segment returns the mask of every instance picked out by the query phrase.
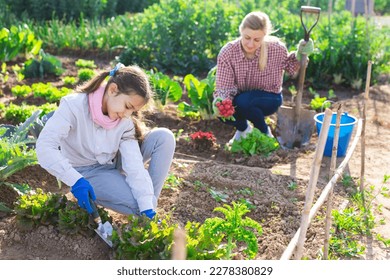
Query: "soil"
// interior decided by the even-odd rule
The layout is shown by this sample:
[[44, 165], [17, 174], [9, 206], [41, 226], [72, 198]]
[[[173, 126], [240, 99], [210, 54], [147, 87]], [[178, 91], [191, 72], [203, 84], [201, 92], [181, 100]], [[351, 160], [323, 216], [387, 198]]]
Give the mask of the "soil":
[[[184, 179], [178, 188], [163, 189], [157, 211], [161, 217], [170, 213], [172, 221], [182, 226], [188, 221], [202, 222], [207, 218], [217, 215], [212, 209], [225, 203], [245, 199], [254, 205], [248, 216], [260, 223], [263, 228], [263, 235], [258, 239], [259, 252], [256, 259], [278, 260], [299, 227], [318, 136], [314, 133], [309, 144], [299, 149], [285, 150], [281, 149], [267, 157], [257, 155], [249, 157], [239, 154], [233, 154], [225, 150], [224, 146], [234, 133], [234, 128], [222, 124], [218, 120], [198, 121], [177, 117], [175, 104], [170, 104], [162, 110], [146, 114], [150, 127], [157, 126], [170, 128], [177, 136], [177, 147], [170, 173]], [[15, 215], [0, 213], [0, 259], [82, 260], [113, 259], [113, 252], [98, 236], [68, 235], [62, 234], [53, 226], [40, 226], [28, 231], [23, 231], [17, 227]], [[387, 117], [390, 98], [390, 86], [385, 84], [371, 87], [368, 101], [365, 143], [364, 177], [366, 186], [372, 185], [379, 188], [390, 164], [390, 150], [386, 147], [390, 140], [390, 123]], [[8, 182], [28, 184], [33, 189], [40, 188], [48, 192], [66, 194], [68, 198], [73, 199], [66, 185], [59, 188], [57, 180], [38, 165], [23, 169], [9, 178]], [[343, 111], [358, 117], [362, 114], [363, 93], [348, 89], [336, 88], [334, 92], [337, 96], [333, 108], [339, 104], [343, 104]], [[317, 258], [323, 245], [324, 223], [322, 219], [315, 219], [308, 230], [304, 256], [310, 259]], [[378, 195], [373, 204], [384, 206], [375, 213], [377, 225], [373, 231], [390, 240], [390, 201]], [[217, 144], [207, 150], [196, 149], [188, 140], [189, 134], [199, 130], [213, 132], [217, 140]], [[18, 104], [25, 101], [31, 104], [42, 104], [46, 101], [32, 98], [22, 99], [11, 97], [10, 88], [18, 83], [11, 74], [10, 79], [2, 88], [1, 102], [7, 103], [11, 101]], [[357, 148], [344, 171], [356, 179], [360, 178], [362, 166], [360, 140]], [[374, 240], [372, 246], [361, 259], [390, 259], [390, 250]], [[324, 156], [315, 193], [316, 199], [329, 180], [329, 158]], [[340, 209], [348, 203], [348, 193], [352, 190], [344, 188], [340, 182], [335, 186], [334, 208]], [[63, 76], [78, 76], [74, 61], [81, 57], [59, 56], [66, 71]], [[2, 187], [0, 194], [0, 201], [6, 202], [11, 208], [17, 197], [16, 194]], [[110, 59], [93, 59], [100, 69], [110, 68]], [[113, 218], [114, 224], [125, 222], [126, 216], [108, 210]], [[45, 77], [44, 82], [51, 82], [55, 85], [62, 86], [61, 80], [54, 77]], [[212, 197], [208, 188], [223, 196], [222, 201]], [[291, 97], [285, 93], [285, 105], [291, 105]], [[39, 80], [28, 79], [21, 83], [31, 84]], [[323, 216], [326, 210], [323, 206], [317, 215]], [[309, 96], [304, 95], [304, 104], [308, 104]], [[289, 188], [293, 183], [297, 183], [297, 188]], [[343, 159], [338, 158], [337, 167]], [[276, 121], [276, 114], [270, 117]], [[0, 123], [7, 123], [2, 118]]]

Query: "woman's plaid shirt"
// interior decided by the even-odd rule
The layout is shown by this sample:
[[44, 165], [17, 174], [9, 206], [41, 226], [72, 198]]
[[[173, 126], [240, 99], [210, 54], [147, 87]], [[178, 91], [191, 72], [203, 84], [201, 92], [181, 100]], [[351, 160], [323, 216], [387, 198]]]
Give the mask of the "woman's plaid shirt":
[[235, 95], [241, 92], [256, 89], [272, 92], [277, 94], [281, 92], [282, 88], [284, 70], [290, 75], [295, 75], [299, 68], [299, 63], [295, 56], [295, 52], [288, 53], [287, 48], [281, 42], [277, 41], [268, 43], [268, 54], [267, 65], [263, 72], [259, 70], [259, 59], [260, 49], [257, 50], [253, 59], [246, 58], [241, 47], [240, 39], [230, 42], [223, 47], [218, 55], [216, 79], [216, 90], [213, 95], [217, 97], [233, 99]]

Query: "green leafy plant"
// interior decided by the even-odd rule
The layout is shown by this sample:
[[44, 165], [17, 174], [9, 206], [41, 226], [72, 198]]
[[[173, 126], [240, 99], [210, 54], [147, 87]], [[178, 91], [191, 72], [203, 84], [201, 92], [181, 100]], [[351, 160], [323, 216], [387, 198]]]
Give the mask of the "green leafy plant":
[[79, 68], [86, 68], [93, 69], [97, 68], [97, 67], [94, 61], [92, 60], [78, 59], [75, 63], [75, 65]]
[[295, 86], [294, 85], [290, 85], [288, 89], [291, 94], [293, 99], [297, 96], [297, 90]]
[[0, 106], [0, 111], [2, 112], [4, 119], [13, 123], [20, 123], [24, 122], [36, 111], [40, 110], [41, 112], [39, 116], [40, 117], [41, 117], [46, 114], [57, 109], [57, 105], [53, 103], [47, 103], [42, 105], [38, 107], [34, 105], [28, 105], [24, 103], [21, 104], [23, 105], [18, 105], [11, 103], [7, 106], [3, 106], [5, 107]]
[[144, 216], [129, 215], [128, 222], [120, 227], [117, 231], [113, 231], [112, 242], [115, 249], [115, 253], [114, 257], [117, 259], [140, 260], [163, 260], [170, 259], [171, 255], [171, 249], [173, 242], [173, 234], [178, 225], [171, 225], [169, 216], [160, 220], [156, 217], [152, 220]]
[[184, 129], [178, 129], [175, 133], [174, 131], [175, 140], [178, 141], [184, 131]]
[[337, 97], [336, 94], [335, 94], [333, 89], [330, 89], [328, 92], [328, 97], [326, 98], [331, 99], [333, 99]]
[[331, 237], [329, 241], [329, 246], [330, 254], [334, 256], [355, 257], [364, 253], [365, 247], [360, 244], [358, 240], [360, 235], [364, 232], [364, 227], [363, 218], [361, 214], [353, 207], [348, 207], [341, 213], [335, 210], [332, 211], [333, 220], [336, 227], [331, 229]]
[[[161, 71], [169, 71], [182, 75], [188, 73], [203, 73], [215, 65], [215, 59], [220, 49], [231, 34], [235, 34], [238, 26], [238, 17], [242, 16], [235, 4], [220, 0], [212, 1], [187, 0], [169, 1], [162, 0], [158, 5], [151, 6], [142, 13], [134, 17], [131, 24], [128, 28], [132, 31], [132, 40], [128, 40], [126, 50], [120, 55], [120, 61], [125, 64], [136, 63], [146, 68], [151, 68], [155, 67]], [[193, 29], [195, 24], [197, 28]]]
[[54, 56], [46, 53], [41, 49], [39, 52], [39, 56], [35, 58], [29, 60], [25, 62], [23, 73], [25, 77], [30, 78], [42, 78], [46, 75], [51, 74], [59, 76], [65, 71], [62, 67], [62, 64], [60, 60]]
[[172, 189], [170, 190], [176, 189], [180, 186], [183, 181], [183, 179], [174, 175], [175, 174], [169, 174], [166, 179], [164, 184], [163, 189]]
[[295, 182], [293, 181], [288, 184], [288, 189], [292, 191], [296, 190], [298, 186], [299, 185]]
[[246, 206], [248, 209], [249, 210], [257, 209], [256, 208], [256, 206], [249, 200], [245, 198], [241, 198], [237, 201], [240, 203], [246, 205]]
[[338, 85], [342, 84], [345, 80], [342, 75], [343, 74], [336, 73], [334, 74], [333, 75], [333, 80], [334, 84]]
[[[17, 184], [13, 184], [5, 181], [12, 175], [28, 166], [33, 165], [37, 163], [36, 155], [34, 149], [29, 149], [27, 145], [35, 142], [35, 139], [31, 139], [27, 137], [28, 131], [31, 126], [39, 116], [40, 111], [36, 111], [25, 123], [15, 127], [3, 128], [5, 127], [0, 128], [0, 187], [10, 187], [19, 194], [25, 193], [28, 189]], [[11, 211], [4, 203], [0, 202], [0, 207], [7, 211]]]
[[[329, 243], [330, 255], [334, 258], [342, 257], [357, 258], [365, 252], [365, 247], [361, 243], [361, 236], [364, 235], [368, 236], [372, 234], [372, 230], [376, 224], [374, 213], [372, 212], [373, 202], [378, 195], [388, 196], [389, 190], [385, 185], [376, 190], [375, 186], [370, 186], [365, 188], [364, 193], [355, 188], [351, 195], [350, 206], [342, 211], [333, 210], [332, 213], [334, 226], [331, 230], [331, 237]], [[351, 176], [345, 175], [342, 181], [344, 187], [350, 188], [355, 186], [354, 182]], [[385, 244], [389, 241], [377, 236], [378, 240]], [[386, 174], [383, 180], [383, 184], [387, 183], [389, 178]]]
[[78, 75], [79, 81], [83, 82], [91, 79], [95, 74], [94, 70], [87, 68], [82, 68], [78, 70]]
[[[67, 200], [63, 207], [58, 211], [58, 229], [62, 232], [68, 234], [81, 234], [90, 236], [94, 234], [94, 230], [97, 226], [96, 224], [86, 210], [83, 209], [78, 206], [77, 202], [73, 201]], [[97, 207], [99, 215], [101, 218], [103, 223], [108, 222], [112, 223], [112, 218], [107, 211], [103, 208]]]
[[69, 76], [64, 76], [66, 77], [62, 77], [64, 78], [62, 79], [65, 85], [72, 85], [76, 84], [77, 81], [75, 77]]
[[327, 102], [327, 97], [320, 97], [317, 93], [314, 98], [311, 100], [310, 105], [311, 109], [312, 109], [318, 112], [325, 109], [330, 107], [331, 105], [331, 103]]
[[9, 78], [9, 74], [7, 70], [7, 65], [4, 61], [1, 65], [0, 77], [0, 81], [2, 84], [6, 84]]
[[377, 234], [376, 235], [376, 239], [382, 243], [386, 248], [389, 248], [390, 246], [390, 239], [387, 239], [382, 236], [383, 235]]
[[225, 202], [225, 203], [227, 202], [227, 198], [229, 197], [228, 195], [220, 191], [218, 191], [212, 188], [208, 188], [208, 191], [211, 195], [213, 199], [217, 202]]
[[213, 98], [213, 94], [215, 90], [215, 79], [216, 67], [215, 67], [209, 71], [207, 77], [200, 81], [191, 74], [186, 75], [183, 81], [187, 90], [187, 94], [191, 101], [191, 105], [185, 102], [179, 103], [178, 109], [184, 115], [190, 112], [198, 112], [200, 117], [206, 120], [214, 118], [213, 106], [212, 102]]
[[17, 217], [19, 227], [26, 230], [30, 229], [34, 226], [44, 224], [42, 225], [55, 224], [58, 222], [58, 213], [61, 208], [63, 208], [67, 200], [66, 196], [59, 194], [45, 193], [42, 189], [38, 188], [37, 189], [21, 196], [19, 198], [15, 204], [15, 209]]
[[72, 92], [72, 89], [70, 89], [66, 87], [62, 87], [59, 89], [51, 84], [52, 83], [34, 83], [33, 85], [32, 83], [32, 88], [34, 95], [34, 97], [41, 97], [45, 99], [50, 102], [54, 102], [58, 101], [64, 96]]
[[36, 163], [36, 159], [35, 150], [28, 149], [27, 144], [35, 143], [36, 139], [32, 139], [27, 137], [29, 129], [38, 117], [41, 111], [35, 111], [24, 123], [20, 125], [15, 127], [13, 132], [12, 130], [8, 136], [4, 137], [4, 135], [8, 130], [4, 128], [0, 129], [0, 142], [1, 146], [0, 155], [0, 183], [16, 172], [20, 170], [29, 165], [32, 165]]
[[164, 106], [169, 102], [176, 102], [180, 100], [182, 96], [182, 89], [179, 83], [170, 79], [169, 76], [165, 75], [159, 71], [155, 73], [152, 69], [148, 74], [152, 88], [154, 89], [155, 95], [155, 100], [159, 106], [160, 110]]
[[268, 136], [260, 132], [257, 128], [253, 128], [252, 132], [248, 134], [245, 138], [240, 138], [238, 141], [234, 140], [230, 150], [233, 153], [241, 152], [247, 155], [252, 155], [259, 154], [267, 156], [271, 153], [279, 148], [279, 144], [275, 138], [268, 137]]
[[37, 55], [40, 49], [41, 49], [42, 41], [37, 39], [34, 34], [27, 26], [28, 25], [23, 24], [18, 26], [13, 25], [8, 29], [4, 27], [0, 30], [0, 61], [6, 62], [12, 60], [20, 54]]
[[254, 194], [253, 190], [249, 187], [245, 187], [247, 188], [243, 188], [237, 191], [237, 192], [235, 193], [249, 196], [253, 196]]
[[25, 97], [31, 93], [32, 93], [32, 88], [30, 86], [26, 85], [17, 85], [13, 87], [12, 86], [11, 91], [14, 96], [21, 97]]
[[188, 221], [185, 228], [187, 235], [186, 243], [187, 255], [187, 259], [192, 260], [216, 260], [223, 259], [226, 254], [226, 245], [221, 244], [225, 235], [209, 231], [204, 225], [197, 222], [192, 222]]
[[90, 225], [90, 218], [87, 212], [79, 207], [76, 202], [71, 201], [67, 201], [64, 207], [58, 211], [58, 227], [61, 232], [68, 234], [74, 234], [88, 232], [87, 228], [88, 229], [92, 229], [94, 225]]
[[17, 77], [17, 81], [20, 82], [25, 78], [25, 75], [23, 73], [24, 69], [22, 68], [17, 64], [11, 66], [12, 70], [16, 76]]
[[224, 257], [226, 259], [231, 259], [233, 251], [236, 247], [236, 242], [244, 242], [247, 248], [243, 251], [249, 258], [253, 259], [256, 255], [258, 251], [258, 243], [257, 238], [262, 235], [263, 231], [260, 224], [248, 217], [242, 217], [249, 212], [250, 212], [245, 204], [233, 202], [232, 206], [224, 204], [224, 206], [215, 208], [213, 212], [219, 212], [223, 214], [224, 218], [217, 217], [206, 219], [204, 223], [204, 230], [216, 235], [222, 235], [226, 241], [226, 253]]

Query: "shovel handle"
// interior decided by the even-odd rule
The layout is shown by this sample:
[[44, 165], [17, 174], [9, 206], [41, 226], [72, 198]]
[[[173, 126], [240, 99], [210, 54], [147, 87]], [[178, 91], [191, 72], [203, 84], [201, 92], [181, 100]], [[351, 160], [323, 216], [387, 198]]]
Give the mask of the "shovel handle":
[[[304, 39], [306, 42], [309, 41], [310, 35], [310, 33], [312, 30], [317, 24], [320, 16], [321, 8], [317, 7], [309, 6], [301, 6], [301, 11], [300, 15], [301, 23], [303, 27], [305, 32]], [[308, 30], [303, 20], [303, 13], [312, 14], [318, 15], [315, 22]]]
[[89, 201], [93, 211], [91, 214], [91, 215], [96, 223], [101, 222], [101, 218], [100, 218], [97, 207], [95, 203], [92, 199], [93, 198], [89, 197]]
[[[318, 22], [321, 10], [321, 8], [310, 6], [301, 6], [301, 10], [300, 17], [302, 25], [304, 29], [305, 34], [304, 35], [304, 39], [306, 42], [309, 41], [310, 37], [310, 33], [314, 27], [315, 27]], [[298, 90], [296, 98], [295, 115], [296, 122], [298, 122], [300, 115], [300, 109], [302, 101], [303, 89], [306, 72], [307, 56], [308, 55], [302, 54], [301, 57], [299, 75], [298, 86]], [[308, 30], [303, 20], [303, 13], [312, 14], [318, 15], [317, 16], [315, 23]]]

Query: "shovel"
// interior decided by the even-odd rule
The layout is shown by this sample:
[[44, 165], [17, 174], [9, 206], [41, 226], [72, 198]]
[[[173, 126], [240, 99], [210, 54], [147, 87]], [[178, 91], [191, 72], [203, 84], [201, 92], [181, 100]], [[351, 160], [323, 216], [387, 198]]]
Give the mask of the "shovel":
[[113, 228], [111, 224], [107, 221], [103, 224], [96, 205], [94, 201], [90, 198], [90, 203], [93, 210], [92, 216], [95, 222], [98, 226], [95, 230], [95, 231], [103, 240], [108, 246], [112, 247], [113, 245], [111, 240]]
[[[315, 122], [314, 121], [314, 116], [316, 112], [312, 110], [301, 109], [303, 89], [307, 63], [307, 55], [302, 54], [300, 64], [298, 87], [298, 91], [295, 100], [295, 107], [280, 106], [277, 115], [277, 123], [276, 128], [277, 140], [282, 147], [291, 149], [296, 147], [299, 148], [309, 142], [314, 129]], [[301, 6], [301, 10], [300, 19], [305, 32], [304, 39], [308, 43], [310, 37], [310, 33], [314, 27], [318, 22], [320, 14], [321, 8], [308, 6]], [[312, 14], [316, 15], [316, 21], [308, 31], [302, 17], [303, 13]]]

